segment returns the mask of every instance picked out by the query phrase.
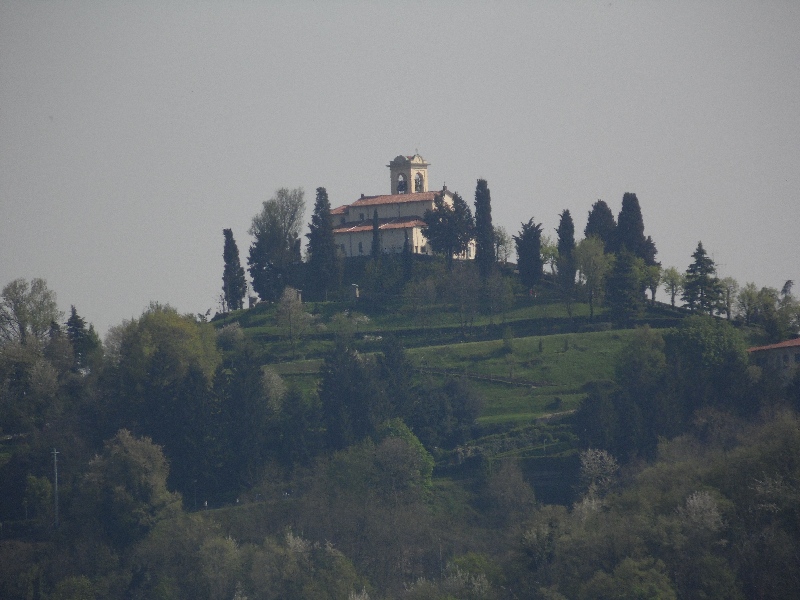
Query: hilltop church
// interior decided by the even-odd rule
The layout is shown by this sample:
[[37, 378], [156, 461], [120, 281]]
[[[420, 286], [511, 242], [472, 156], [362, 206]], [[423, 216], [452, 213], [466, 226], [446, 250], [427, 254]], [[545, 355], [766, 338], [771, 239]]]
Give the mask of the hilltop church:
[[[373, 214], [377, 210], [378, 215], [380, 248], [383, 253], [402, 253], [407, 238], [410, 251], [415, 254], [434, 254], [422, 231], [425, 225], [422, 218], [426, 210], [434, 210], [434, 198], [441, 194], [445, 203], [452, 206], [454, 196], [444, 185], [441, 191], [429, 191], [429, 185], [427, 169], [429, 165], [418, 153], [412, 156], [398, 156], [387, 165], [390, 170], [391, 193], [387, 195], [363, 196], [352, 203], [335, 208], [331, 212], [334, 229], [334, 238], [338, 248], [347, 257], [370, 255], [373, 233]], [[471, 243], [464, 258], [474, 258], [474, 243]]]

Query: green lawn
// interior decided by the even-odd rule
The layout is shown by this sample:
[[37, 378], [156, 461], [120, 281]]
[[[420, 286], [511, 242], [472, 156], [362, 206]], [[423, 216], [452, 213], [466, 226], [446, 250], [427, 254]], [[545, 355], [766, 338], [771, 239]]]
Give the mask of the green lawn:
[[[443, 378], [445, 373], [467, 377], [486, 401], [480, 423], [485, 425], [512, 426], [528, 423], [541, 417], [575, 410], [585, 396], [584, 385], [591, 381], [612, 379], [615, 359], [622, 346], [629, 340], [634, 330], [616, 330], [521, 337], [512, 340], [512, 353], [501, 340], [430, 345], [432, 339], [458, 339], [460, 329], [457, 312], [439, 306], [425, 324], [404, 310], [388, 311], [360, 320], [354, 331], [359, 348], [366, 352], [378, 350], [378, 342], [361, 339], [372, 334], [394, 333], [408, 349], [411, 362], [430, 377]], [[309, 393], [316, 389], [322, 355], [333, 345], [332, 335], [341, 324], [331, 319], [352, 307], [347, 303], [308, 303], [308, 310], [317, 315], [323, 327], [299, 343], [296, 350], [299, 360], [290, 360], [289, 344], [275, 323], [275, 305], [261, 304], [248, 311], [238, 311], [219, 321], [217, 325], [239, 320], [247, 333], [269, 350], [275, 363], [271, 365], [286, 381]], [[568, 317], [564, 304], [518, 297], [515, 307], [502, 316], [476, 315], [470, 330], [474, 336], [499, 335], [505, 328], [501, 320], [513, 330], [516, 322], [522, 331], [531, 331], [530, 323], [552, 324]], [[588, 305], [575, 303], [572, 316], [580, 321], [588, 315]], [[543, 325], [541, 331], [552, 331], [551, 327]], [[492, 322], [500, 327], [486, 328]]]
[[543, 416], [575, 409], [585, 395], [582, 390], [585, 384], [592, 381], [612, 378], [615, 359], [620, 350], [633, 334], [633, 330], [610, 331], [513, 339], [513, 353], [505, 353], [502, 341], [475, 342], [443, 346], [433, 346], [409, 350], [409, 355], [415, 364], [423, 369], [467, 376], [486, 401], [484, 412], [479, 421], [484, 424], [519, 423], [532, 420]]

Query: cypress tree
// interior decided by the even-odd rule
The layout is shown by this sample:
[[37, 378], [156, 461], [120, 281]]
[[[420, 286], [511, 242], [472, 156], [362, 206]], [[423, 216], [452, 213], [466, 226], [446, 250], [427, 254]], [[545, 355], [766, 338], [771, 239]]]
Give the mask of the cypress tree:
[[434, 200], [434, 209], [425, 211], [423, 218], [425, 225], [423, 233], [434, 251], [444, 254], [448, 270], [452, 269], [453, 255], [462, 254], [469, 246], [469, 242], [473, 238], [475, 225], [473, 217], [468, 205], [458, 194], [454, 193], [452, 207], [445, 203], [443, 195], [437, 195]]
[[538, 284], [542, 275], [543, 263], [541, 253], [541, 224], [535, 224], [533, 217], [526, 223], [521, 223], [522, 227], [518, 235], [513, 236], [516, 246], [518, 267], [521, 283], [529, 289]]
[[408, 232], [408, 230], [404, 230], [404, 242], [402, 254], [402, 262], [404, 281], [409, 282], [413, 274], [413, 258]]
[[621, 209], [617, 219], [616, 240], [614, 251], [619, 253], [625, 247], [636, 256], [643, 258], [645, 241], [643, 219], [638, 199], [634, 193], [625, 193], [623, 197]]
[[490, 191], [485, 179], [478, 179], [475, 194], [475, 217], [476, 261], [483, 279], [487, 278], [490, 273], [495, 262], [494, 229], [492, 224]]
[[307, 250], [308, 254], [309, 289], [319, 297], [327, 299], [328, 291], [338, 285], [340, 273], [340, 265], [335, 244], [331, 214], [331, 209], [326, 188], [320, 186], [316, 191], [316, 199], [309, 229]]
[[223, 284], [223, 295], [225, 303], [228, 309], [233, 310], [240, 310], [243, 306], [243, 301], [246, 294], [247, 285], [245, 277], [245, 273], [240, 261], [238, 248], [233, 236], [231, 229], [224, 229], [223, 232], [225, 241], [223, 255], [224, 261]]
[[373, 214], [372, 227], [372, 235], [371, 254], [372, 258], [379, 258], [381, 249], [380, 246], [380, 240], [378, 211], [375, 209]]
[[610, 208], [603, 200], [598, 200], [593, 205], [589, 213], [587, 223], [584, 232], [584, 236], [588, 238], [593, 235], [598, 237], [603, 242], [606, 253], [612, 251], [614, 246], [614, 238], [617, 224]]
[[557, 264], [559, 281], [565, 292], [570, 291], [575, 281], [576, 269], [573, 253], [575, 247], [574, 228], [574, 224], [569, 210], [565, 209], [560, 216], [560, 222], [557, 230], [558, 242], [557, 240], [558, 256]]
[[558, 252], [557, 266], [558, 270], [558, 283], [564, 300], [568, 315], [572, 316], [572, 305], [575, 285], [576, 267], [574, 252], [575, 247], [574, 230], [574, 224], [569, 210], [565, 209], [561, 214], [560, 222], [557, 230], [558, 240], [557, 244]]
[[274, 301], [279, 298], [285, 284], [285, 278], [281, 269], [277, 268], [272, 260], [273, 254], [271, 250], [271, 239], [264, 237], [256, 237], [255, 241], [251, 244], [248, 259], [248, 268], [252, 281], [252, 288], [262, 300]]
[[616, 321], [626, 321], [637, 316], [641, 312], [643, 304], [643, 292], [637, 266], [637, 257], [631, 252], [624, 248], [617, 256], [607, 281], [606, 294], [606, 301], [612, 318]]

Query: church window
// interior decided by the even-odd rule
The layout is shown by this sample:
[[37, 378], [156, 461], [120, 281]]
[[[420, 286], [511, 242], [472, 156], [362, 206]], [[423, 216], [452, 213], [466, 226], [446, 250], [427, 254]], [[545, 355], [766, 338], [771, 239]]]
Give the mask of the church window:
[[358, 248], [359, 254], [363, 254], [363, 247], [362, 242], [359, 242], [358, 244]]
[[407, 184], [406, 180], [405, 175], [401, 173], [398, 175], [397, 184], [397, 194], [403, 194], [407, 192]]
[[417, 173], [415, 177], [415, 192], [422, 192], [424, 189], [424, 183], [423, 176], [421, 173]]

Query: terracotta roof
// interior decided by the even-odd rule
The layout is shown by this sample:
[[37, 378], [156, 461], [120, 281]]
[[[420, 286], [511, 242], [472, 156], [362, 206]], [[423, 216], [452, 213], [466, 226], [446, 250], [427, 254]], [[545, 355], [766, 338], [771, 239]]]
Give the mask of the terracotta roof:
[[[434, 191], [387, 195], [365, 196], [348, 205], [343, 205], [331, 210], [331, 215], [337, 215], [342, 214], [349, 208], [354, 208], [389, 204], [433, 201], [436, 196], [442, 193], [442, 190]], [[449, 197], [452, 195], [448, 190], [444, 190], [445, 195]]]
[[779, 343], [763, 346], [748, 348], [748, 352], [752, 352], [768, 350], [787, 348], [796, 347], [800, 347], [800, 338], [794, 338], [796, 339], [787, 340]]
[[389, 195], [367, 196], [359, 199], [349, 205], [357, 207], [364, 206], [370, 206], [386, 204], [403, 203], [427, 201], [433, 201], [436, 195], [440, 193], [439, 191], [430, 191], [426, 192], [421, 192]]
[[[412, 216], [410, 217], [404, 217], [389, 219], [379, 219], [379, 230], [402, 229], [417, 227], [423, 227], [426, 223], [417, 217]], [[342, 225], [334, 228], [334, 233], [350, 233], [371, 231], [373, 227], [371, 220], [366, 220], [356, 224], [346, 225]]]

